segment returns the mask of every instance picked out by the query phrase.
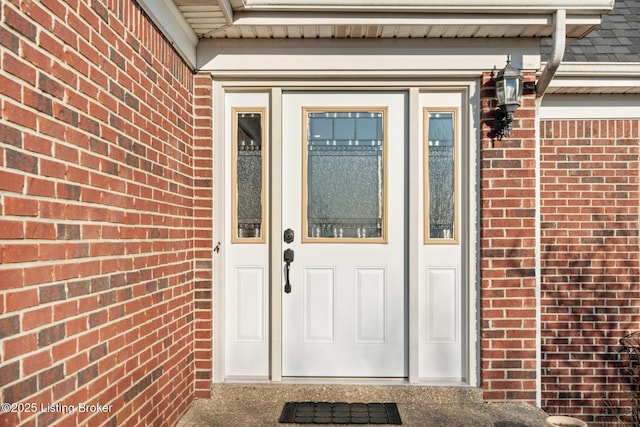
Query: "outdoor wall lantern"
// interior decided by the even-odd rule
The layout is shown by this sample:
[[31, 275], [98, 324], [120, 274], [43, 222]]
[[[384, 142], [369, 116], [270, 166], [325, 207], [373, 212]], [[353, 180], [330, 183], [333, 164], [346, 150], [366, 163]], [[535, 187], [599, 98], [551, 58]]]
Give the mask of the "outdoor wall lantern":
[[517, 109], [521, 105], [520, 102], [523, 91], [523, 77], [519, 70], [512, 66], [510, 56], [507, 56], [507, 65], [501, 70], [500, 70], [494, 80], [497, 100], [497, 106], [495, 114], [495, 131], [499, 140], [504, 136], [509, 136], [512, 129], [513, 115]]

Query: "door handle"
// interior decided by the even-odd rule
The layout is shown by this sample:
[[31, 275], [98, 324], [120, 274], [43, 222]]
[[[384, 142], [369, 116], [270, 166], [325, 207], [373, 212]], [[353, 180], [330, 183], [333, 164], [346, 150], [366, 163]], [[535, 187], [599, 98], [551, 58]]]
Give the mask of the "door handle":
[[289, 276], [290, 272], [290, 265], [294, 259], [294, 251], [291, 249], [286, 249], [283, 256], [285, 264], [285, 280], [284, 293], [291, 293], [291, 285]]

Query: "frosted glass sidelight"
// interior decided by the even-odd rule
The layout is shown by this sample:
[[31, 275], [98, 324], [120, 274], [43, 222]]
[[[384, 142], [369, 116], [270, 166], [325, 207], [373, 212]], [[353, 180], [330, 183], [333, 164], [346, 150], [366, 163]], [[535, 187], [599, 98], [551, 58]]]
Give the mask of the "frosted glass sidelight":
[[263, 231], [263, 180], [264, 176], [263, 165], [263, 134], [262, 113], [237, 113], [237, 122], [235, 148], [236, 152], [236, 192], [237, 238], [261, 238]]
[[454, 151], [455, 147], [454, 114], [450, 112], [446, 113], [428, 113], [427, 171], [428, 175], [428, 239], [458, 239], [455, 235], [455, 158]]
[[307, 169], [306, 173], [307, 199], [306, 213], [307, 217], [307, 237], [312, 238], [349, 239], [383, 238], [384, 186], [383, 172], [384, 166], [384, 152], [383, 113], [379, 111], [336, 111], [334, 112], [307, 112]]

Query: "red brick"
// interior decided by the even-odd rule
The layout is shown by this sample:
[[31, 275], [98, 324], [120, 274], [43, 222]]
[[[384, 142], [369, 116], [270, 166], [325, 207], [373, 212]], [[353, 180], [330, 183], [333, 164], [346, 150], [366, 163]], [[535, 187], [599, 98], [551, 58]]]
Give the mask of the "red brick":
[[29, 375], [41, 371], [50, 366], [51, 366], [52, 362], [51, 356], [49, 351], [43, 351], [33, 355], [25, 357], [22, 362], [22, 369], [24, 375]]
[[34, 196], [38, 196], [51, 197], [55, 196], [55, 184], [51, 180], [47, 180], [38, 178], [27, 178], [27, 194]]
[[27, 286], [48, 282], [52, 280], [54, 276], [54, 268], [50, 265], [44, 265], [42, 266], [37, 266], [33, 267], [25, 268], [23, 272], [24, 276], [24, 285]]
[[24, 226], [23, 222], [19, 221], [9, 220], [0, 218], [0, 239], [22, 239], [24, 236]]
[[64, 179], [66, 172], [66, 168], [64, 164], [59, 162], [47, 160], [48, 159], [40, 159], [41, 171], [41, 175], [55, 178]]
[[52, 318], [51, 313], [51, 307], [42, 307], [32, 310], [28, 311], [24, 313], [22, 323], [22, 327], [25, 331], [40, 327], [51, 323]]
[[38, 212], [38, 203], [36, 200], [20, 198], [16, 197], [6, 196], [4, 200], [4, 215], [25, 216], [37, 216]]
[[9, 360], [31, 352], [37, 350], [37, 337], [36, 333], [31, 333], [29, 334], [8, 338], [2, 340], [2, 344], [4, 353], [4, 360]]
[[7, 167], [23, 171], [24, 172], [35, 174], [38, 174], [38, 161], [37, 157], [31, 155], [23, 152], [12, 150], [7, 148], [6, 150], [5, 148], [6, 164]]
[[37, 31], [36, 26], [28, 19], [10, 7], [6, 7], [4, 10], [4, 20], [8, 26], [19, 32], [21, 34], [28, 39], [35, 42]]
[[10, 312], [16, 312], [26, 308], [38, 306], [37, 290], [33, 289], [24, 289], [13, 292], [10, 292], [5, 296], [6, 300], [6, 309]]

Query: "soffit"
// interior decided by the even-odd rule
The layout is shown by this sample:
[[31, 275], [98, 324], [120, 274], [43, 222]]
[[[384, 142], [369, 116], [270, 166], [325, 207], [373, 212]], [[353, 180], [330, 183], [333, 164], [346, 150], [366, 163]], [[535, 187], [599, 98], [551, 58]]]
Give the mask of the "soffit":
[[315, 0], [311, 2], [300, 0], [173, 0], [184, 19], [199, 38], [471, 38], [512, 37], [550, 37], [553, 31], [552, 14], [557, 8], [567, 9], [567, 37], [582, 38], [601, 23], [601, 14], [606, 13], [613, 5], [613, 0], [540, 0], [536, 2], [519, 0], [352, 0]]

